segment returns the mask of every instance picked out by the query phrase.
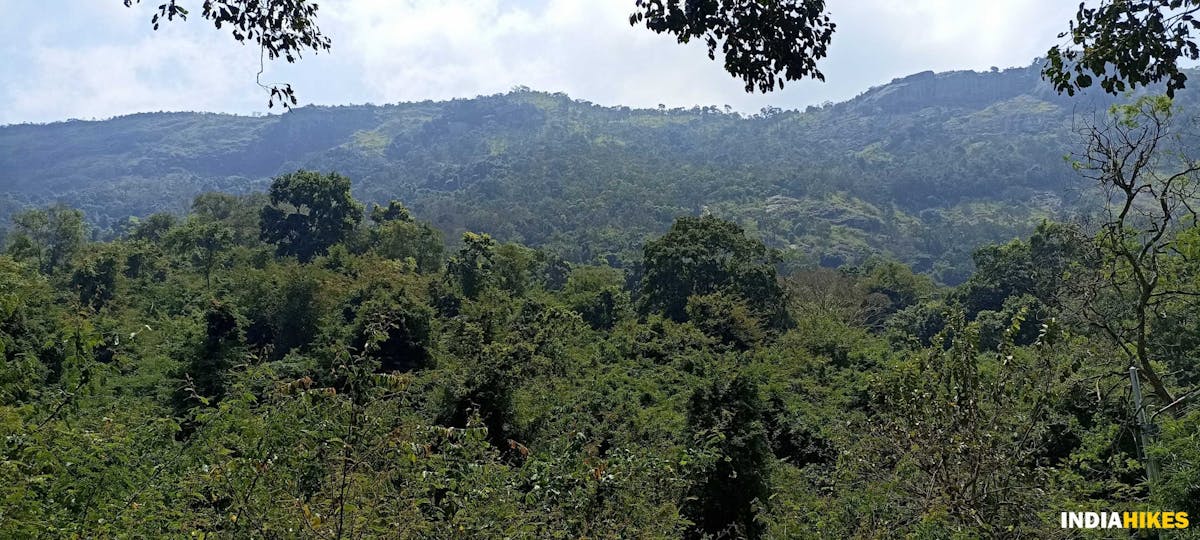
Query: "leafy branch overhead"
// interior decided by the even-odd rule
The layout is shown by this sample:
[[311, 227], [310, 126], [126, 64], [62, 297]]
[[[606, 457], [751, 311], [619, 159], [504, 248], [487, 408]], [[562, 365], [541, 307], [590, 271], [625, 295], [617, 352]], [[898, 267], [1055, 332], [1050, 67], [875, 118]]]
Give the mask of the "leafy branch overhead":
[[[654, 32], [674, 35], [681, 44], [702, 40], [710, 59], [717, 60], [718, 49], [727, 72], [743, 81], [747, 92], [782, 90], [785, 82], [810, 78], [825, 81], [816, 63], [826, 57], [835, 27], [822, 0], [635, 0], [635, 10], [628, 19], [632, 26], [642, 25]], [[1167, 96], [1185, 87], [1187, 77], [1180, 67], [1180, 61], [1200, 59], [1200, 47], [1192, 34], [1200, 29], [1200, 0], [1104, 0], [1095, 8], [1082, 2], [1068, 30], [1058, 37], [1069, 38], [1071, 43], [1050, 48], [1043, 73], [1058, 91], [1073, 94], [1098, 82], [1103, 91], [1112, 94], [1166, 80]], [[200, 15], [219, 29], [229, 25], [235, 41], [259, 44], [265, 60], [297, 61], [305, 51], [328, 51], [332, 43], [317, 26], [318, 4], [305, 0], [203, 0]], [[186, 19], [190, 12], [176, 0], [164, 0], [150, 20], [156, 31], [163, 20]], [[279, 101], [285, 108], [297, 104], [296, 94], [289, 84], [270, 85], [258, 83], [270, 92], [269, 107]], [[142, 0], [123, 0], [127, 8]]]
[[710, 59], [716, 59], [716, 51], [720, 47], [726, 69], [730, 74], [743, 80], [747, 93], [757, 89], [765, 93], [784, 86], [784, 82], [809, 77], [824, 81], [824, 76], [817, 67], [817, 61], [825, 57], [835, 26], [826, 12], [824, 0], [785, 0], [770, 2], [750, 0], [636, 0], [637, 11], [630, 16], [630, 25], [643, 24], [653, 32], [674, 34], [680, 43], [688, 43], [693, 39], [702, 40], [707, 47]]
[[[331, 49], [331, 40], [323, 34], [317, 24], [318, 4], [305, 0], [204, 0], [201, 9], [202, 18], [211, 21], [218, 30], [228, 26], [234, 39], [240, 43], [250, 42], [260, 46], [266, 60], [284, 59], [291, 64], [301, 58], [306, 50], [317, 53]], [[178, 4], [178, 0], [168, 0], [159, 6], [150, 20], [155, 31], [163, 21], [186, 20], [191, 11]], [[290, 84], [267, 85], [259, 83], [270, 91], [269, 108], [277, 101], [285, 107], [297, 105], [297, 98]], [[142, 0], [124, 0], [124, 6], [129, 7]]]
[[1058, 91], [1073, 95], [1078, 90], [1090, 87], [1097, 78], [1100, 86], [1106, 93], [1115, 94], [1141, 86], [1166, 81], [1166, 95], [1173, 97], [1175, 91], [1184, 88], [1188, 76], [1180, 70], [1180, 60], [1200, 60], [1200, 49], [1193, 34], [1200, 28], [1196, 15], [1200, 10], [1200, 0], [1106, 0], [1096, 7], [1088, 7], [1082, 2], [1068, 32], [1060, 34], [1060, 38], [1070, 37], [1070, 46], [1054, 46], [1048, 53], [1045, 75]]
[[[682, 44], [699, 38], [707, 45], [709, 58], [715, 59], [720, 47], [727, 72], [745, 82], [747, 92], [767, 92], [784, 87], [784, 82], [808, 77], [825, 80], [815, 64], [825, 56], [835, 27], [826, 12], [824, 0], [789, 0], [774, 2], [751, 0], [636, 0], [637, 11], [629, 17], [632, 25], [642, 23], [653, 32], [674, 34]], [[331, 42], [317, 26], [318, 4], [304, 0], [204, 0], [200, 15], [220, 29], [229, 25], [235, 41], [257, 43], [269, 61], [281, 58], [290, 63], [300, 59], [305, 51], [319, 52], [330, 50]], [[155, 31], [164, 20], [186, 19], [191, 12], [176, 0], [165, 0], [150, 19]], [[264, 85], [270, 92], [269, 107], [278, 101], [286, 108], [298, 103], [291, 85]], [[123, 0], [127, 8], [142, 0]]]

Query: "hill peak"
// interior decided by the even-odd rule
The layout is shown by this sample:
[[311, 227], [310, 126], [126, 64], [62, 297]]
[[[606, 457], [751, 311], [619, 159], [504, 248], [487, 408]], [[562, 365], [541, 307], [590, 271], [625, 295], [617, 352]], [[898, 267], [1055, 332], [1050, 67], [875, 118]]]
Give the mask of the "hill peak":
[[933, 105], [976, 109], [1023, 95], [1033, 95], [1043, 99], [1055, 101], [1069, 99], [1057, 95], [1041, 78], [1041, 65], [1036, 61], [1028, 66], [993, 70], [984, 72], [965, 70], [944, 72], [925, 71], [894, 79], [886, 84], [869, 89], [845, 104], [863, 113], [897, 113], [908, 112]]

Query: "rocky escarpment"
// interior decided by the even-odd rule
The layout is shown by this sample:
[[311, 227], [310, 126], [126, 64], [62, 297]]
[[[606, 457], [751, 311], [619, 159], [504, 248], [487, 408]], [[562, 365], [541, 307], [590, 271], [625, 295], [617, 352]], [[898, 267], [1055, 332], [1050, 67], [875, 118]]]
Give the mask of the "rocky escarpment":
[[893, 113], [905, 113], [931, 106], [976, 109], [1024, 95], [1031, 95], [1046, 101], [1066, 103], [1070, 98], [1057, 93], [1041, 77], [1041, 63], [1035, 62], [1028, 66], [1001, 70], [994, 68], [990, 72], [958, 71], [938, 73], [926, 71], [893, 80], [887, 84], [870, 89], [844, 105], [848, 108], [864, 114]]

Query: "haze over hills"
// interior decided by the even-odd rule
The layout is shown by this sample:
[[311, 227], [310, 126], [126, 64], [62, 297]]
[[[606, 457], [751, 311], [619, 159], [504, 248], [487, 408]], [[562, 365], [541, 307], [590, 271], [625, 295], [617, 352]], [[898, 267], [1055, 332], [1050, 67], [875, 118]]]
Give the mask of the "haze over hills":
[[[375, 203], [398, 198], [454, 239], [466, 229], [557, 251], [569, 260], [629, 264], [647, 236], [663, 232], [676, 216], [709, 212], [734, 220], [775, 247], [784, 248], [793, 262], [837, 265], [859, 262], [874, 254], [895, 257], [950, 284], [963, 280], [970, 270], [970, 252], [980, 244], [1026, 235], [1040, 219], [1069, 213], [1084, 191], [1064, 158], [1076, 141], [1070, 126], [1080, 115], [1115, 102], [1114, 98], [1088, 95], [1071, 98], [1053, 93], [1034, 66], [986, 72], [918, 73], [869, 90], [850, 101], [797, 111], [766, 110], [749, 118], [714, 107], [662, 110], [599, 106], [562, 95], [517, 89], [507, 94], [440, 102], [301, 108], [278, 116], [246, 117], [207, 113], [147, 113], [105, 120], [0, 127], [0, 216], [4, 219], [21, 207], [61, 202], [83, 209], [98, 231], [116, 231], [128, 218], [160, 211], [183, 212], [194, 195], [209, 190], [243, 192], [264, 190], [273, 175], [302, 168], [341, 172], [353, 180], [356, 197]], [[1196, 107], [1192, 92], [1181, 92], [1176, 101], [1184, 108]]]

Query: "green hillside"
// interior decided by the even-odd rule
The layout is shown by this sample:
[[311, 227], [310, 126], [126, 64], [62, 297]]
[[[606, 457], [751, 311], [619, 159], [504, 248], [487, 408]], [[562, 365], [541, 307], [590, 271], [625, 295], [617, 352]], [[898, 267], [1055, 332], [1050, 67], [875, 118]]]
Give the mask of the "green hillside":
[[[1062, 526], [1064, 512], [1143, 512], [1173, 526], [1200, 513], [1200, 231], [1192, 97], [1147, 96], [1106, 99], [1059, 97], [1028, 70], [916, 74], [870, 90], [849, 102], [798, 112], [767, 110], [747, 118], [712, 108], [668, 111], [605, 107], [529, 90], [452, 102], [302, 109], [271, 118], [179, 113], [0, 128], [0, 172], [9, 227], [0, 252], [0, 538], [373, 538], [924, 539], [1093, 537]], [[1200, 538], [1193, 527], [1169, 532], [1172, 539]]]
[[[766, 110], [751, 116], [726, 113], [715, 107], [663, 110], [606, 107], [557, 95], [518, 89], [506, 94], [443, 102], [300, 108], [283, 115], [251, 118], [207, 113], [146, 113], [108, 120], [0, 127], [0, 219], [24, 207], [59, 201], [84, 210], [100, 236], [119, 231], [128, 218], [160, 211], [184, 213], [193, 196], [204, 191], [263, 191], [271, 176], [301, 168], [336, 171], [354, 179], [357, 198], [372, 202], [399, 198], [453, 239], [466, 230], [487, 232], [501, 239], [552, 249], [573, 262], [628, 264], [645, 238], [663, 232], [675, 217], [709, 212], [735, 221], [773, 246], [785, 250], [793, 264], [856, 264], [874, 253], [895, 257], [947, 283], [961, 282], [970, 272], [969, 252], [979, 245], [1026, 235], [1041, 219], [1069, 212], [1079, 200], [1078, 180], [1062, 158], [1076, 141], [1070, 128], [1077, 115], [1109, 104], [1109, 98], [1058, 96], [1039, 78], [1037, 65], [992, 72], [920, 73], [868, 90], [851, 101], [798, 111]], [[1183, 93], [1178, 101], [1185, 108], [1195, 102]]]

